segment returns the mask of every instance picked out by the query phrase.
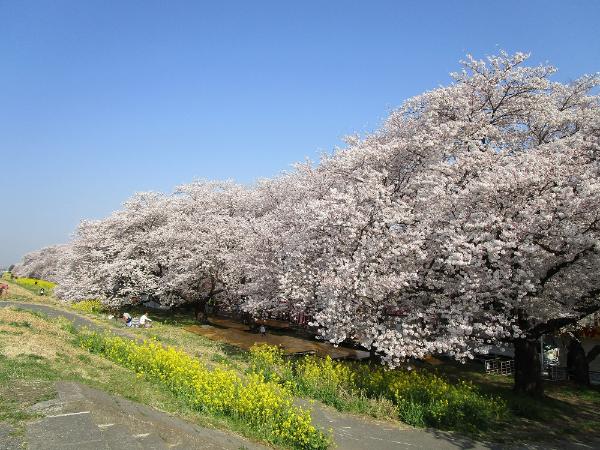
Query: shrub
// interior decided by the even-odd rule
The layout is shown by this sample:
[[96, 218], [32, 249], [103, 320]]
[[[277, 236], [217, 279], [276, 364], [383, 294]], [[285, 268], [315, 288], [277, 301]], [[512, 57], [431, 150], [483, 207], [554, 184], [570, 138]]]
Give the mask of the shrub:
[[327, 403], [335, 406], [339, 403], [338, 399], [342, 391], [352, 393], [354, 386], [353, 380], [354, 376], [349, 366], [334, 362], [328, 355], [325, 359], [314, 356], [306, 356], [297, 360], [294, 369], [297, 387], [300, 394], [320, 399]]
[[248, 373], [260, 374], [265, 380], [277, 382], [289, 382], [292, 377], [291, 367], [290, 363], [285, 361], [283, 355], [283, 351], [278, 347], [265, 344], [256, 344], [250, 350], [250, 356]]
[[71, 304], [71, 308], [78, 311], [85, 313], [92, 314], [99, 314], [106, 311], [105, 307], [99, 300], [95, 299], [91, 299], [87, 300], [84, 300]]
[[[267, 345], [251, 349], [250, 370], [259, 373], [280, 373], [289, 374], [284, 377], [270, 377], [274, 380], [278, 379], [283, 380], [298, 394], [320, 400], [342, 410], [368, 410], [375, 415], [377, 409], [388, 410], [390, 401], [394, 406], [397, 415], [402, 421], [415, 426], [428, 426], [465, 431], [473, 431], [486, 429], [507, 413], [507, 404], [501, 399], [484, 395], [471, 383], [461, 381], [454, 383], [439, 375], [425, 370], [389, 370], [382, 366], [358, 362], [347, 362], [333, 361], [330, 357], [322, 358], [308, 356], [297, 359], [294, 363], [284, 361], [282, 355], [275, 350], [269, 350]], [[365, 400], [371, 400], [371, 405]]]
[[240, 420], [261, 433], [268, 440], [301, 449], [326, 449], [330, 444], [330, 439], [322, 432], [312, 425], [309, 412], [293, 405], [293, 394], [283, 385], [267, 379], [260, 373], [252, 373], [243, 381], [234, 370], [218, 368], [210, 370], [199, 361], [180, 350], [170, 347], [164, 347], [154, 342], [145, 342], [141, 344], [118, 337], [91, 332], [80, 334], [78, 338], [79, 344], [91, 352], [101, 354], [117, 363], [163, 383], [194, 408], [215, 415], [221, 415]]

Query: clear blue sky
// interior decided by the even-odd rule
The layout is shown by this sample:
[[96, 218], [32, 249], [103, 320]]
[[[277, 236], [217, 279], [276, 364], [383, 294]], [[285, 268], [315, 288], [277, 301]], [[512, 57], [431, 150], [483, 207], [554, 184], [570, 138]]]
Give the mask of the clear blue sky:
[[0, 266], [16, 261], [23, 253], [50, 244], [66, 241], [80, 219], [105, 217], [137, 190], [171, 191], [174, 186], [198, 178], [231, 178], [245, 183], [283, 171], [292, 163], [333, 149], [347, 133], [373, 131], [388, 113], [407, 98], [449, 81], [448, 73], [458, 69], [457, 61], [468, 52], [481, 57], [501, 49], [531, 51], [535, 62], [548, 61], [560, 68], [558, 78], [564, 80], [600, 70], [600, 2], [596, 1], [302, 1], [216, 1], [0, 0], [0, 189]]

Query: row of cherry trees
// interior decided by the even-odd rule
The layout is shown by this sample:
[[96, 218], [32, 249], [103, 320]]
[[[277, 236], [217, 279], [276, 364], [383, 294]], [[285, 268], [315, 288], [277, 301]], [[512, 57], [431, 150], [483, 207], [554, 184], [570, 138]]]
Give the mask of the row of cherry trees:
[[229, 182], [197, 182], [181, 186], [171, 195], [145, 193], [134, 196], [123, 208], [104, 220], [82, 222], [69, 245], [43, 250], [35, 257], [28, 256], [17, 271], [23, 273], [38, 260], [53, 260], [48, 271], [58, 282], [57, 294], [69, 300], [97, 297], [111, 305], [120, 305], [137, 295], [148, 294], [161, 303], [173, 306], [193, 302], [201, 319], [206, 302], [214, 300], [236, 304], [254, 316], [295, 310], [309, 313], [323, 338], [335, 343], [351, 339], [380, 354], [384, 362], [394, 367], [407, 358], [442, 353], [466, 360], [496, 344], [514, 343], [516, 355], [516, 390], [537, 394], [542, 392], [537, 348], [541, 334], [554, 332], [600, 309], [600, 99], [592, 93], [600, 83], [599, 76], [586, 76], [567, 84], [552, 81], [553, 67], [526, 65], [526, 54], [502, 54], [481, 61], [469, 57], [451, 84], [411, 99], [389, 116], [380, 130], [364, 138], [348, 138], [347, 146], [315, 164], [299, 164], [290, 172], [248, 187]]

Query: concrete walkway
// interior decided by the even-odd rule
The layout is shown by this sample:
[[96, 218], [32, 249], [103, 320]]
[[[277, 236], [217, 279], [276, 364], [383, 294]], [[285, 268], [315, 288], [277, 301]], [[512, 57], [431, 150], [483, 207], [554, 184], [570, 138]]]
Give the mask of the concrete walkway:
[[387, 422], [341, 413], [334, 409], [318, 403], [313, 403], [311, 414], [315, 424], [325, 429], [333, 428], [334, 440], [340, 449], [349, 450], [363, 450], [367, 449], [388, 450], [410, 450], [433, 449], [445, 450], [468, 449], [476, 450], [495, 449], [501, 447], [493, 447], [466, 439], [452, 433], [434, 432], [416, 428], [397, 422]]
[[324, 429], [333, 429], [335, 443], [339, 449], [350, 450], [455, 450], [459, 449], [478, 450], [595, 450], [600, 449], [600, 438], [594, 436], [582, 443], [568, 441], [531, 443], [510, 445], [478, 442], [456, 433], [432, 429], [415, 428], [401, 423], [378, 421], [370, 418], [357, 416], [341, 413], [334, 409], [316, 402], [312, 405], [304, 400], [298, 400], [299, 405], [312, 409], [311, 413], [314, 424]]
[[57, 382], [58, 399], [35, 404], [31, 409], [46, 416], [41, 419], [27, 424], [26, 439], [30, 450], [94, 450], [151, 449], [155, 450], [178, 449], [228, 449], [237, 450], [241, 448], [256, 450], [267, 448], [230, 433], [198, 426], [173, 417], [141, 404], [105, 393], [75, 382]]

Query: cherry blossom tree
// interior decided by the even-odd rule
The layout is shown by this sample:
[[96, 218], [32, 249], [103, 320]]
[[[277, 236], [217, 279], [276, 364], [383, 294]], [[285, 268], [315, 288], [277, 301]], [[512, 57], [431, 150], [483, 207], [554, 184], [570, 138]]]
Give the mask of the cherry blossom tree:
[[123, 209], [103, 220], [81, 224], [73, 241], [64, 253], [57, 292], [60, 297], [71, 300], [79, 300], [92, 297], [102, 299], [108, 306], [119, 307], [145, 297], [171, 307], [195, 303], [198, 320], [205, 320], [205, 305], [217, 296], [226, 297], [225, 286], [232, 276], [227, 277], [230, 267], [235, 267], [235, 261], [230, 257], [241, 239], [239, 229], [248, 210], [244, 201], [245, 189], [232, 183], [220, 182], [198, 182], [179, 187], [174, 194], [168, 196], [154, 193], [138, 194], [124, 204]]
[[[599, 232], [598, 136], [600, 111], [598, 98], [588, 94], [599, 82], [598, 77], [585, 77], [568, 85], [550, 82], [548, 78], [554, 71], [549, 67], [524, 67], [525, 55], [503, 55], [489, 59], [488, 63], [471, 59], [465, 63], [466, 70], [455, 76], [456, 83], [412, 100], [389, 120], [390, 125], [401, 128], [405, 122], [416, 122], [414, 139], [428, 139], [433, 152], [444, 151], [441, 160], [415, 176], [415, 211], [419, 228], [424, 234], [421, 246], [424, 256], [414, 281], [398, 293], [398, 306], [407, 311], [387, 333], [389, 341], [385, 350], [393, 355], [448, 353], [461, 359], [486, 350], [486, 345], [511, 342], [515, 349], [515, 389], [536, 395], [543, 393], [538, 356], [539, 338], [600, 309]], [[426, 145], [419, 145], [425, 154]]]
[[411, 99], [388, 117], [381, 129], [365, 137], [349, 137], [345, 147], [323, 157], [318, 164], [306, 162], [277, 177], [244, 187], [231, 182], [198, 182], [180, 186], [172, 195], [140, 193], [104, 221], [82, 222], [72, 242], [60, 250], [57, 293], [68, 300], [97, 297], [116, 307], [145, 294], [168, 306], [194, 303], [198, 320], [205, 320], [205, 304], [216, 300], [242, 308], [254, 317], [304, 311], [321, 337], [336, 344], [350, 339], [377, 353], [392, 368], [406, 359], [444, 353], [462, 361], [488, 351], [492, 345], [514, 345], [516, 367], [515, 388], [534, 396], [542, 393], [538, 355], [539, 339], [600, 309], [600, 166], [600, 101], [592, 92], [600, 83], [599, 76], [585, 76], [568, 84], [552, 81], [554, 67], [526, 65], [528, 55], [501, 53], [484, 61], [468, 57], [450, 84]]
[[55, 281], [57, 272], [60, 255], [64, 252], [65, 245], [56, 245], [43, 248], [39, 250], [31, 252], [23, 256], [22, 260], [12, 268], [12, 273], [20, 277], [27, 277]]
[[154, 248], [160, 249], [161, 281], [155, 293], [159, 302], [171, 306], [187, 303], [194, 303], [196, 319], [202, 322], [207, 320], [206, 307], [210, 302], [218, 300], [223, 303], [240, 298], [235, 288], [242, 276], [238, 270], [237, 259], [233, 256], [239, 253], [243, 237], [243, 230], [251, 212], [246, 201], [248, 190], [232, 182], [198, 182], [180, 186], [172, 197], [166, 210], [169, 218], [168, 225], [161, 228], [155, 237]]
[[270, 291], [248, 296], [247, 309], [275, 311], [288, 301], [311, 312], [322, 336], [335, 343], [351, 338], [382, 353], [384, 361], [393, 366], [408, 358], [443, 352], [462, 360], [487, 351], [492, 344], [514, 344], [516, 356], [516, 389], [537, 395], [542, 392], [537, 354], [538, 340], [542, 333], [550, 333], [600, 308], [598, 300], [598, 145], [599, 115], [598, 98], [588, 94], [598, 83], [598, 77], [584, 77], [568, 85], [550, 82], [551, 66], [525, 67], [526, 54], [500, 55], [485, 62], [469, 58], [462, 72], [454, 75], [455, 83], [412, 99], [390, 117], [381, 131], [365, 139], [352, 141], [348, 148], [321, 162], [312, 179], [297, 173], [294, 192], [307, 186], [306, 195], [280, 202], [263, 220], [264, 235], [252, 255], [263, 254], [253, 279]]
[[160, 282], [161, 269], [160, 264], [160, 249], [154, 246], [154, 238], [160, 228], [165, 226], [167, 222], [166, 205], [168, 200], [165, 195], [153, 193], [142, 193], [136, 195], [124, 204], [123, 209], [114, 213], [106, 219], [97, 221], [85, 221], [81, 223], [61, 262], [61, 266], [58, 276], [59, 286], [55, 292], [60, 297], [72, 300], [80, 300], [88, 298], [101, 298], [108, 306], [118, 306], [144, 294], [149, 294], [156, 291]]

